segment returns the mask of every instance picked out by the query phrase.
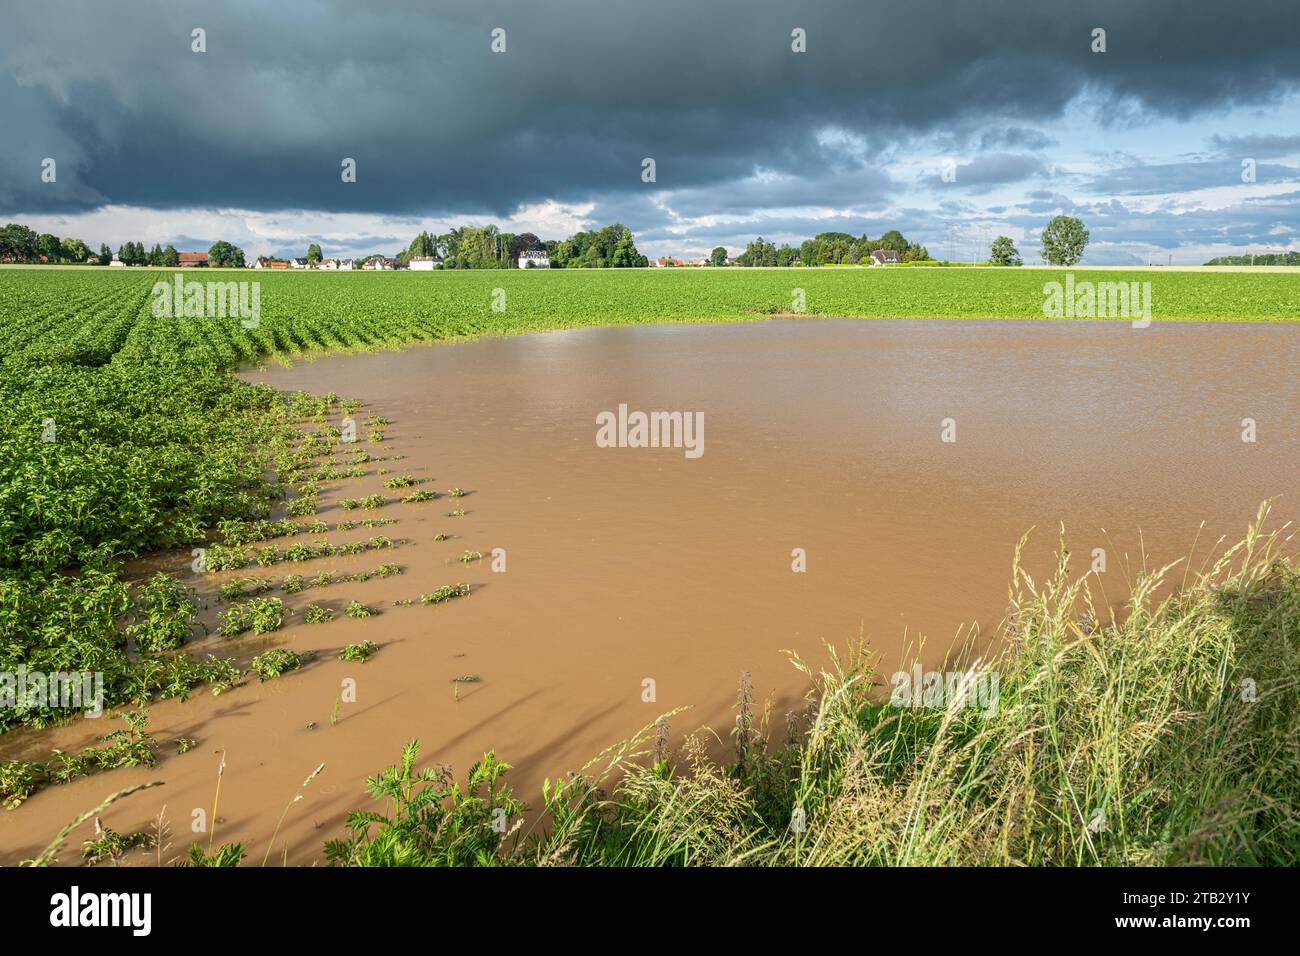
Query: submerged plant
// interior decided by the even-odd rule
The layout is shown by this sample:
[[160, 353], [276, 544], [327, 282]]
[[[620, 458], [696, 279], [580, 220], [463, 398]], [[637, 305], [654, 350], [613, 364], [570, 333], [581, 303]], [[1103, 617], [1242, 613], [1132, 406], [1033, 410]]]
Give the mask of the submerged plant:
[[310, 604], [303, 610], [303, 616], [304, 622], [310, 624], [327, 623], [333, 620], [335, 611], [328, 609], [315, 604]]
[[36, 791], [47, 785], [63, 784], [94, 773], [126, 767], [153, 767], [156, 761], [156, 741], [145, 729], [148, 719], [145, 712], [127, 712], [116, 714], [125, 721], [127, 727], [106, 733], [97, 745], [75, 752], [55, 750], [48, 761], [13, 760], [0, 763], [0, 805], [10, 810], [15, 809]]
[[377, 612], [367, 607], [359, 601], [353, 600], [349, 605], [345, 613], [349, 618], [360, 619], [368, 618]]
[[244, 577], [225, 582], [219, 588], [220, 597], [227, 600], [258, 595], [274, 588], [274, 582], [266, 578], [250, 577]]
[[421, 603], [426, 605], [443, 603], [461, 597], [466, 596], [471, 592], [468, 584], [462, 583], [453, 585], [445, 585], [438, 588], [433, 592], [421, 595]]
[[340, 660], [354, 662], [363, 663], [377, 650], [378, 646], [374, 641], [364, 639], [361, 643], [349, 645], [342, 650], [339, 655]]
[[286, 612], [285, 604], [278, 598], [255, 598], [248, 601], [232, 604], [230, 608], [219, 617], [220, 625], [220, 633], [224, 636], [235, 636], [251, 631], [255, 636], [277, 630], [282, 626]]
[[251, 664], [252, 668], [258, 675], [261, 682], [276, 678], [302, 666], [302, 659], [300, 655], [286, 648], [273, 648], [253, 658]]

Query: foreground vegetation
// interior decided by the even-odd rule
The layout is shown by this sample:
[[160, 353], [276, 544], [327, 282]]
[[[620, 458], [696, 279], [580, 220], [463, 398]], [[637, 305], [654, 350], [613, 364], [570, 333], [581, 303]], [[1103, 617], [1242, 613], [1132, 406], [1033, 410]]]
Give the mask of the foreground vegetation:
[[882, 676], [859, 648], [819, 671], [794, 658], [812, 685], [804, 711], [786, 715], [784, 729], [757, 710], [743, 678], [732, 737], [735, 758], [720, 766], [708, 758], [708, 735], [692, 738], [678, 755], [668, 754], [665, 721], [597, 758], [583, 773], [545, 785], [541, 820], [531, 829], [520, 823], [521, 804], [504, 781], [507, 765], [488, 753], [460, 785], [446, 768], [417, 769], [418, 742], [366, 785], [377, 806], [349, 815], [350, 836], [326, 844], [327, 857], [339, 865], [1297, 865], [1300, 854], [1300, 574], [1279, 555], [1279, 535], [1261, 533], [1258, 527], [1199, 574], [1173, 565], [1141, 575], [1122, 619], [1100, 623], [1087, 578], [1072, 580], [1064, 556], [1052, 580], [1037, 585], [1017, 565], [1004, 655], [968, 671], [1000, 676], [996, 713], [951, 702], [944, 708], [897, 707], [881, 699]]

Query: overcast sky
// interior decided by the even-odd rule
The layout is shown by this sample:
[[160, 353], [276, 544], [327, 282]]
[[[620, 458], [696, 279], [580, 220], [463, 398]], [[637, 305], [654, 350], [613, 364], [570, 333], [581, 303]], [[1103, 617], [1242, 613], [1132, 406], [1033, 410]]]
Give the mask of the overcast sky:
[[[201, 250], [222, 237], [256, 253], [302, 254], [313, 240], [330, 256], [399, 251], [419, 230], [486, 222], [552, 239], [617, 220], [629, 225], [646, 254], [705, 254], [717, 244], [739, 252], [755, 236], [794, 243], [827, 229], [876, 236], [894, 227], [943, 258], [983, 257], [993, 235], [1011, 235], [1029, 261], [1038, 261], [1038, 233], [1054, 213], [1079, 215], [1092, 231], [1087, 263], [1198, 262], [1217, 254], [1297, 248], [1300, 219], [1300, 2], [1263, 0], [1237, 5], [1197, 0], [1091, 0], [1087, 2], [968, 0], [811, 0], [802, 4], [767, 0], [498, 0], [359, 3], [162, 0], [37, 5], [3, 0], [0, 31], [0, 219], [114, 248], [127, 239]], [[356, 159], [357, 182], [342, 182], [343, 158]], [[41, 182], [46, 157], [57, 161], [57, 181]], [[1106, 52], [1092, 53], [1094, 28], [1105, 29]], [[791, 51], [794, 29], [806, 30], [806, 52]], [[206, 53], [192, 52], [195, 28], [206, 31]], [[656, 182], [641, 181], [646, 157], [655, 159]], [[505, 30], [505, 53], [490, 49], [495, 28]]]

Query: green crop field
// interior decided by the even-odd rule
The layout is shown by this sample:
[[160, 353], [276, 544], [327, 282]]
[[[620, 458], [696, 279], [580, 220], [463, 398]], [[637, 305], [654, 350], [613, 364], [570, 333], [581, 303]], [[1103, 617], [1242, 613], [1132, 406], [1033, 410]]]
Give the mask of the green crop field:
[[[391, 345], [469, 335], [631, 322], [735, 321], [795, 311], [795, 289], [803, 289], [804, 311], [811, 315], [879, 318], [1043, 318], [1044, 284], [1065, 279], [1057, 270], [901, 269], [870, 270], [726, 269], [487, 271], [428, 273], [277, 273], [242, 271], [190, 271], [187, 280], [260, 282], [260, 325], [251, 330], [224, 319], [156, 319], [151, 313], [153, 284], [174, 274], [166, 270], [0, 269], [0, 357], [21, 356], [23, 361], [99, 364], [109, 361], [200, 361], [225, 368], [269, 354]], [[1300, 276], [1289, 273], [1145, 271], [1077, 271], [1076, 281], [1150, 283], [1151, 319], [1189, 321], [1294, 321], [1300, 318]], [[504, 311], [493, 311], [495, 288], [504, 291]]]

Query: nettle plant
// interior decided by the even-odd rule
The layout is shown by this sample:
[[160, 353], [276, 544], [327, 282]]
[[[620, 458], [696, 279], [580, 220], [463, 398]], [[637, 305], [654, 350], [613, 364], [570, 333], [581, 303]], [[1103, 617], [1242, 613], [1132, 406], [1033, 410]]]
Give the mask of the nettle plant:
[[[404, 747], [400, 765], [391, 766], [366, 781], [367, 792], [376, 801], [388, 801], [388, 812], [351, 811], [346, 818], [351, 837], [327, 842], [324, 848], [327, 859], [336, 866], [429, 866], [500, 865], [509, 836], [516, 831], [525, 807], [501, 779], [511, 767], [489, 752], [471, 766], [463, 789], [454, 779], [449, 766], [415, 769], [419, 756], [419, 740], [412, 740]], [[514, 819], [515, 826], [502, 825]]]

